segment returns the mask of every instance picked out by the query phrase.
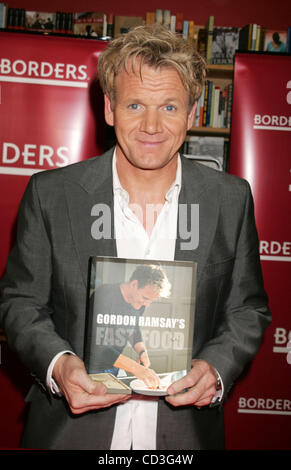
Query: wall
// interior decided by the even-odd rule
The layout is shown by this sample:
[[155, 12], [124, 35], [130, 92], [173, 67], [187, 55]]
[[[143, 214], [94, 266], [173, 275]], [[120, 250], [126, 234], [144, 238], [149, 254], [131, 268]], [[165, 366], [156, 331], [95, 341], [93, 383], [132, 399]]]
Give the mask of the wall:
[[24, 8], [28, 10], [47, 11], [100, 11], [106, 13], [112, 12], [119, 15], [137, 15], [145, 17], [146, 11], [155, 11], [156, 8], [169, 9], [175, 14], [179, 11], [184, 13], [185, 19], [192, 19], [198, 24], [205, 24], [210, 14], [215, 16], [215, 24], [221, 26], [237, 26], [241, 27], [249, 23], [258, 23], [270, 29], [287, 29], [291, 24], [291, 13], [290, 0], [281, 0], [276, 4], [262, 0], [246, 0], [238, 5], [238, 2], [231, 0], [210, 0], [203, 2], [190, 2], [187, 0], [180, 0], [177, 8], [177, 2], [173, 0], [149, 0], [145, 3], [141, 2], [119, 2], [115, 0], [44, 0], [40, 2], [37, 0], [6, 0], [9, 6], [17, 8]]

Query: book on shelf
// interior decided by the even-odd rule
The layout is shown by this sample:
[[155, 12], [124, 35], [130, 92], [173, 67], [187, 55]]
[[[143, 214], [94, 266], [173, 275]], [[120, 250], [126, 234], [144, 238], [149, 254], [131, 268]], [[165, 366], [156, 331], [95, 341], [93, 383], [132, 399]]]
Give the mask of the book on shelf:
[[95, 38], [99, 38], [103, 37], [104, 16], [105, 16], [103, 12], [76, 12], [73, 16], [73, 34], [76, 36]]
[[241, 28], [239, 34], [239, 51], [264, 51], [264, 45], [265, 29], [261, 25], [255, 24], [248, 24]]
[[163, 10], [161, 9], [156, 9], [155, 14], [155, 23], [158, 24], [162, 25], [163, 23]]
[[56, 13], [52, 12], [25, 11], [25, 29], [32, 31], [51, 32], [55, 30], [55, 25]]
[[55, 33], [66, 34], [73, 34], [73, 13], [57, 12], [56, 11], [55, 22], [55, 27], [54, 31]]
[[26, 27], [25, 20], [26, 22], [25, 14], [26, 16], [26, 11], [23, 9], [12, 8], [8, 8], [7, 15], [7, 28], [11, 30], [24, 30]]
[[184, 19], [184, 13], [179, 12], [181, 13], [176, 13], [176, 33], [180, 34], [181, 36], [183, 35]]
[[171, 11], [169, 10], [163, 10], [163, 25], [168, 28], [170, 29], [171, 21]]
[[116, 37], [120, 35], [121, 34], [128, 32], [129, 29], [134, 27], [136, 26], [143, 25], [145, 22], [143, 18], [144, 17], [136, 16], [122, 16], [116, 15], [114, 18], [114, 37]]
[[205, 82], [199, 99], [197, 104], [194, 122], [194, 127], [202, 127], [221, 128], [229, 129], [231, 124], [231, 117], [232, 95], [233, 86], [232, 82], [223, 88], [215, 84], [213, 80], [208, 79]]
[[208, 20], [205, 26], [206, 32], [206, 59], [207, 63], [211, 63], [212, 51], [213, 30], [214, 26], [214, 16], [212, 15], [210, 16], [209, 16]]
[[181, 151], [184, 155], [191, 159], [201, 161], [208, 166], [221, 171], [226, 171], [227, 167], [228, 143], [223, 137], [205, 136], [187, 136], [183, 145]]
[[146, 12], [146, 25], [150, 26], [151, 25], [155, 24], [155, 12]]
[[282, 30], [266, 29], [264, 32], [264, 43], [263, 50], [267, 52], [273, 52], [286, 53], [287, 51], [288, 30]]
[[185, 20], [183, 23], [183, 33], [182, 35], [184, 40], [187, 41], [188, 41], [189, 35], [189, 21]]
[[[125, 393], [137, 392], [147, 394], [166, 394], [167, 387], [174, 381], [184, 376], [191, 369], [196, 295], [196, 281], [197, 263], [177, 261], [158, 261], [102, 257], [93, 257], [90, 260], [84, 348], [84, 361], [87, 371], [93, 380], [99, 380], [108, 385], [111, 393], [120, 393], [122, 385], [127, 386]], [[148, 369], [153, 370], [160, 381], [159, 387], [145, 383]], [[113, 379], [117, 379], [116, 388]]]
[[207, 31], [206, 29], [202, 27], [203, 28], [199, 28], [197, 42], [197, 50], [201, 55], [203, 57], [206, 59], [207, 47]]
[[6, 28], [7, 22], [7, 18], [8, 6], [2, 2], [0, 4], [0, 29]]
[[235, 27], [215, 27], [213, 30], [212, 51], [211, 58], [211, 64], [233, 64], [234, 60], [234, 56], [239, 47], [239, 29]]
[[288, 27], [287, 32], [287, 38], [286, 51], [289, 55], [291, 52], [291, 27]]

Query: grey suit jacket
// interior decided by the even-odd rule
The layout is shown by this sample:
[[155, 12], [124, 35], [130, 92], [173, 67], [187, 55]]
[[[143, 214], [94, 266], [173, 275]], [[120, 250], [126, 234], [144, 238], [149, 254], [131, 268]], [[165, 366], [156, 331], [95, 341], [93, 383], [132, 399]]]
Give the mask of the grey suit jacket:
[[[40, 173], [31, 178], [20, 206], [17, 242], [9, 257], [6, 274], [1, 282], [2, 292], [0, 320], [10, 343], [40, 383], [44, 384], [49, 363], [58, 352], [68, 349], [83, 357], [83, 349], [88, 261], [90, 255], [116, 256], [116, 245], [114, 237], [112, 178], [112, 150], [102, 156], [87, 160], [61, 169]], [[184, 239], [178, 224], [175, 259], [198, 261], [197, 300], [193, 357], [204, 359], [216, 367], [223, 379], [226, 397], [234, 381], [257, 352], [270, 317], [263, 285], [258, 252], [258, 240], [255, 226], [251, 193], [246, 181], [192, 162], [182, 157], [182, 187], [178, 204], [199, 204], [199, 246], [193, 250], [182, 250]], [[27, 399], [32, 403], [22, 445], [32, 448], [65, 449], [110, 449], [116, 407], [87, 413], [81, 416], [73, 416], [63, 398], [52, 397], [40, 387], [34, 386]], [[194, 407], [171, 408], [162, 398], [159, 402], [157, 449], [211, 449], [224, 448], [223, 407], [208, 407], [198, 410]], [[111, 235], [106, 239], [97, 240], [92, 237], [91, 228], [96, 216], [90, 214], [95, 204], [107, 204], [111, 209]]]

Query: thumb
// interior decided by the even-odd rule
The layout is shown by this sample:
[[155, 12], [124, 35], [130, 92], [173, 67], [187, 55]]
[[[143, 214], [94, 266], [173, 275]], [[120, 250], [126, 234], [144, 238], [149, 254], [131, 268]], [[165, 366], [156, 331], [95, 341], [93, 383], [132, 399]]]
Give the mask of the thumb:
[[104, 395], [107, 393], [107, 389], [103, 383], [92, 379], [88, 374], [84, 374], [84, 375], [81, 380], [80, 384], [85, 391], [90, 394], [99, 395]]

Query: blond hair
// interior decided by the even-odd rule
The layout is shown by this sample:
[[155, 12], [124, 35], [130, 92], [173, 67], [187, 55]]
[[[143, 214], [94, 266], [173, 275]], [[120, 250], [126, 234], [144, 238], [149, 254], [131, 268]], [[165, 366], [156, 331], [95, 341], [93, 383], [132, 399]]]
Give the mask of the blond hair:
[[191, 44], [161, 25], [155, 25], [151, 26], [139, 26], [131, 30], [127, 33], [119, 36], [111, 41], [100, 56], [98, 62], [98, 73], [99, 81], [104, 93], [114, 102], [115, 92], [115, 79], [118, 73], [124, 69], [129, 73], [136, 72], [136, 65], [139, 69], [139, 73], [141, 73], [141, 69], [144, 64], [154, 68], [167, 67], [171, 67], [177, 71], [186, 90], [189, 94], [189, 105], [191, 106], [198, 100], [201, 93], [206, 73], [206, 64], [204, 59], [196, 52]]

